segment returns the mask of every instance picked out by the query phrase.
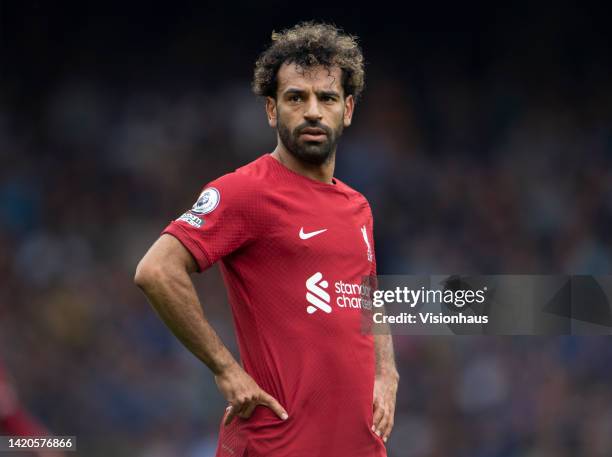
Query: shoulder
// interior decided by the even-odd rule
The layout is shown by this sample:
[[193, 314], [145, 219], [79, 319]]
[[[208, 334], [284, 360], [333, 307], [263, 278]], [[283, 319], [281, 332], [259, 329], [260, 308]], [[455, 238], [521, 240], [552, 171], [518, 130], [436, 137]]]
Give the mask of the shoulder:
[[247, 164], [240, 167], [233, 171], [219, 177], [209, 183], [208, 185], [215, 184], [226, 187], [228, 186], [241, 188], [244, 187], [250, 187], [258, 184], [264, 180], [266, 174], [267, 168], [263, 155], [257, 159]]
[[251, 162], [215, 179], [207, 184], [206, 187], [211, 186], [217, 186], [223, 188], [223, 190], [231, 192], [250, 191], [260, 186], [266, 179], [267, 167], [264, 158], [266, 156], [262, 156]]
[[196, 204], [202, 205], [215, 206], [222, 202], [226, 204], [230, 203], [234, 206], [248, 205], [253, 203], [261, 197], [266, 187], [266, 167], [263, 156], [231, 172], [221, 176], [207, 183], [202, 189]]
[[371, 214], [371, 208], [369, 202], [365, 196], [361, 193], [342, 181], [337, 178], [334, 178], [337, 184], [344, 193], [348, 196], [351, 203], [355, 205], [360, 207]]

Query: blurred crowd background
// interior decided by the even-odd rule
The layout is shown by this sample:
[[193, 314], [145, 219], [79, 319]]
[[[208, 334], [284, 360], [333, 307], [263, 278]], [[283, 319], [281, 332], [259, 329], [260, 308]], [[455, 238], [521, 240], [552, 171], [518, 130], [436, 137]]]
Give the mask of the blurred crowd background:
[[[225, 406], [207, 369], [173, 338], [132, 282], [135, 265], [166, 224], [191, 206], [203, 184], [274, 149], [276, 135], [267, 126], [262, 102], [250, 93], [253, 62], [276, 30], [310, 18], [332, 21], [360, 37], [366, 58], [366, 92], [339, 146], [336, 175], [368, 196], [374, 211], [376, 249], [380, 274], [532, 274], [559, 273], [610, 274], [612, 257], [612, 117], [611, 38], [605, 15], [587, 6], [515, 4], [511, 6], [408, 5], [402, 14], [389, 7], [291, 5], [274, 1], [266, 5], [209, 5], [197, 2], [151, 6], [2, 2], [0, 9], [0, 357], [23, 406], [57, 435], [77, 435], [80, 456], [207, 457], [214, 455], [218, 425]], [[608, 337], [403, 337], [395, 337], [400, 383], [395, 430], [388, 444], [389, 457], [607, 457], [612, 455], [612, 346]], [[195, 278], [206, 312], [225, 342], [236, 351], [225, 291], [216, 267]]]

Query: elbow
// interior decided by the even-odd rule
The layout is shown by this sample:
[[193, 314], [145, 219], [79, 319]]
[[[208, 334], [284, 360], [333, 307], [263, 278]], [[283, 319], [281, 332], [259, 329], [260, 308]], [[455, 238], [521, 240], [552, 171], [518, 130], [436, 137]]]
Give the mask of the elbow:
[[161, 280], [163, 275], [161, 268], [155, 265], [143, 258], [137, 266], [134, 276], [134, 282], [141, 290], [145, 291], [151, 288], [153, 285]]

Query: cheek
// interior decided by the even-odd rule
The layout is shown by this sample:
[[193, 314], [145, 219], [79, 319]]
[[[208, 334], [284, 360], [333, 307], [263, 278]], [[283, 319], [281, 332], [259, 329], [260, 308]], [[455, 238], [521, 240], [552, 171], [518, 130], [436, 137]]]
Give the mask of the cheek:
[[345, 111], [343, 107], [341, 108], [335, 108], [331, 114], [334, 124], [337, 125], [343, 124], [345, 117]]
[[286, 126], [293, 126], [295, 123], [295, 119], [298, 119], [300, 115], [298, 108], [288, 107], [278, 111], [278, 121]]
[[295, 121], [295, 116], [288, 113], [286, 109], [282, 114], [279, 111], [279, 116], [277, 119], [277, 129], [282, 129], [290, 135], [294, 135], [294, 131], [298, 124]]

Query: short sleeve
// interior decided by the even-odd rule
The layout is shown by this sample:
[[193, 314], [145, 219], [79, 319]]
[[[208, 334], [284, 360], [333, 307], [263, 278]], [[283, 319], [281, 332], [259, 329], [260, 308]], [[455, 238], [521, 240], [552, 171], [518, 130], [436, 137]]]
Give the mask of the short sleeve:
[[200, 271], [205, 270], [220, 259], [233, 253], [247, 244], [255, 238], [259, 227], [258, 206], [252, 204], [255, 199], [255, 193], [246, 176], [235, 173], [231, 173], [207, 184], [202, 190], [192, 208], [173, 221], [163, 230], [162, 234], [169, 234], [177, 238], [196, 260]]

